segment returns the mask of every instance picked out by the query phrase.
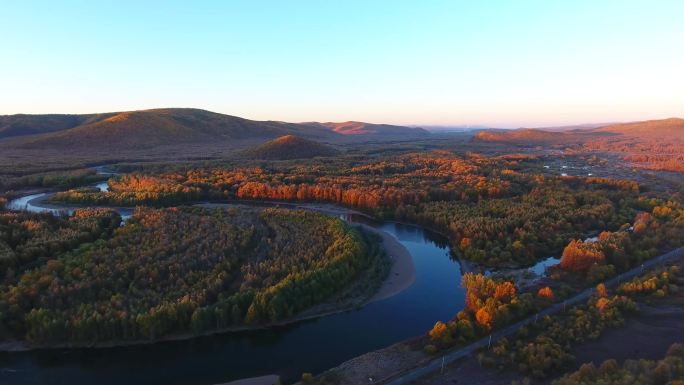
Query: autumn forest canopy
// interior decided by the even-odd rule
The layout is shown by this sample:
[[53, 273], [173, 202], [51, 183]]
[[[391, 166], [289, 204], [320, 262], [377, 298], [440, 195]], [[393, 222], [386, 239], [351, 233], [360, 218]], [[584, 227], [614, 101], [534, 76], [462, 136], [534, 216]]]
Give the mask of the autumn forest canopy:
[[56, 194], [52, 200], [59, 202], [122, 206], [146, 205], [165, 206], [203, 201], [256, 200], [333, 203], [360, 210], [379, 218], [390, 218], [422, 225], [447, 235], [451, 242], [454, 256], [492, 267], [512, 267], [529, 265], [549, 256], [559, 254], [571, 242], [605, 231], [618, 231], [632, 223], [639, 212], [668, 211], [660, 217], [667, 220], [681, 218], [681, 206], [674, 201], [646, 199], [637, 182], [605, 177], [561, 177], [544, 175], [535, 171], [541, 167], [542, 160], [533, 155], [513, 154], [487, 157], [475, 154], [459, 155], [444, 150], [373, 158], [341, 157], [323, 162], [270, 163], [257, 166], [247, 166], [188, 168], [175, 171], [135, 172], [110, 179], [108, 192], [90, 189], [74, 189]]
[[[371, 284], [384, 278], [386, 262], [371, 236], [348, 226], [338, 219], [310, 212], [274, 209], [222, 209], [182, 208], [155, 209], [139, 208], [125, 226], [118, 228], [118, 214], [101, 209], [95, 211], [83, 210], [68, 218], [53, 218], [49, 215], [5, 214], [0, 218], [4, 262], [8, 267], [1, 290], [0, 311], [4, 332], [39, 344], [44, 343], [153, 339], [174, 333], [198, 333], [225, 328], [276, 322], [288, 318], [343, 291], [361, 276]], [[51, 229], [55, 232], [53, 236], [43, 234]]]

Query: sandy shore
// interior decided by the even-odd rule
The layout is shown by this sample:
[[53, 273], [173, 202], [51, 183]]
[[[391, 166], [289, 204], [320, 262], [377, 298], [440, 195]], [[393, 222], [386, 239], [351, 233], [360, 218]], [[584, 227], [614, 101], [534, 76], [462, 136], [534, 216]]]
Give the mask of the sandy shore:
[[389, 298], [398, 294], [410, 287], [414, 283], [416, 278], [415, 269], [412, 258], [408, 250], [394, 237], [386, 232], [366, 225], [362, 225], [364, 229], [376, 233], [382, 238], [383, 246], [392, 264], [391, 268], [387, 277], [378, 291], [368, 302], [374, 302]]
[[280, 379], [278, 375], [265, 375], [267, 376], [254, 377], [252, 378], [242, 379], [221, 384], [216, 385], [274, 385], [279, 383]]

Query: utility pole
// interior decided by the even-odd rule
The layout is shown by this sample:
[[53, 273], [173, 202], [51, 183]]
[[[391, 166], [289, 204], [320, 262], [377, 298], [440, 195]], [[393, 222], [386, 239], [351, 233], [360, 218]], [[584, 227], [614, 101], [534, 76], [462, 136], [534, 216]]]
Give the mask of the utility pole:
[[489, 350], [491, 346], [492, 336], [490, 333], [488, 345], [488, 350]]

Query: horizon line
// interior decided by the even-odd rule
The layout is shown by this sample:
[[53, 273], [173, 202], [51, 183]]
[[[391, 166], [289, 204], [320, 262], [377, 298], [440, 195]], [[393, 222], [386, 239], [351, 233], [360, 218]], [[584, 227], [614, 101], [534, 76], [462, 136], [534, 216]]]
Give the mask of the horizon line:
[[370, 124], [402, 126], [416, 128], [423, 128], [429, 131], [437, 131], [454, 129], [465, 130], [490, 129], [533, 129], [556, 128], [570, 128], [574, 127], [581, 128], [594, 128], [617, 124], [674, 119], [684, 119], [677, 116], [641, 119], [636, 120], [632, 119], [624, 120], [620, 119], [597, 122], [593, 121], [582, 121], [582, 123], [575, 123], [569, 122], [554, 124], [531, 124], [523, 125], [511, 123], [496, 124], [480, 123], [397, 123], [384, 121], [380, 122], [361, 119], [334, 120], [326, 119], [317, 120], [313, 119], [296, 121], [290, 120], [252, 118], [230, 113], [215, 111], [203, 108], [193, 107], [151, 107], [153, 108], [129, 109], [93, 112], [79, 112], [75, 113], [67, 112], [49, 112], [31, 113], [21, 112], [0, 114], [0, 116], [12, 116], [25, 115], [29, 116], [52, 115], [86, 115], [109, 114], [132, 112], [139, 112], [159, 110], [178, 110], [182, 109], [191, 110], [198, 110], [255, 121], [267, 121], [300, 124], [313, 123], [338, 123], [357, 122]]

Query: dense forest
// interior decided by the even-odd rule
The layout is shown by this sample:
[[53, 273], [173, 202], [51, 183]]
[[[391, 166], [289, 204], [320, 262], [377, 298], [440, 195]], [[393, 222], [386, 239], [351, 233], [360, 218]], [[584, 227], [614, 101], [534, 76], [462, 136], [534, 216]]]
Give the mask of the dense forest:
[[[0, 321], [6, 334], [38, 344], [63, 343], [92, 343], [123, 340], [156, 339], [172, 333], [192, 332], [199, 333], [228, 327], [268, 323], [286, 319], [345, 290], [362, 274], [367, 282], [381, 282], [387, 272], [387, 262], [374, 239], [338, 219], [311, 212], [275, 209], [138, 208], [125, 226], [115, 228], [111, 236], [92, 242], [94, 235], [82, 236], [76, 249], [70, 236], [87, 225], [96, 226], [85, 220], [104, 214], [99, 211], [77, 211], [73, 217], [51, 219], [49, 215], [40, 216], [45, 224], [10, 219], [8, 238], [17, 254], [23, 256], [29, 245], [65, 244], [50, 252], [47, 262], [18, 274], [6, 274], [0, 289]], [[42, 225], [67, 229], [47, 240]], [[27, 214], [4, 214], [10, 218]]]
[[41, 214], [22, 212], [9, 212], [0, 210], [0, 278], [14, 279], [16, 275], [27, 269], [34, 268], [54, 259], [58, 255], [64, 252], [75, 249], [84, 244], [110, 235], [119, 226], [121, 219], [117, 213], [111, 210], [101, 209], [77, 209], [72, 216], [56, 216], [47, 213]]
[[684, 245], [684, 209], [680, 203], [673, 201], [664, 201], [656, 199], [639, 200], [641, 210], [637, 213], [631, 222], [623, 224], [617, 231], [602, 231], [596, 238], [584, 240], [579, 239], [571, 240], [563, 250], [559, 266], [552, 275], [555, 279], [564, 280], [580, 278], [590, 284], [594, 284], [609, 278], [617, 273], [628, 270], [657, 255], [664, 249], [672, 249]]
[[540, 259], [559, 254], [570, 241], [601, 231], [617, 231], [641, 210], [652, 209], [642, 198], [640, 187], [636, 182], [617, 179], [590, 177], [551, 177], [540, 174], [541, 162], [535, 156], [514, 154], [487, 157], [470, 153], [463, 157], [447, 151], [434, 151], [429, 153], [411, 153], [373, 158], [342, 157], [325, 162], [265, 163], [260, 166], [206, 167], [156, 173], [133, 173], [109, 180], [110, 192], [101, 192], [90, 189], [76, 189], [57, 194], [53, 200], [66, 202], [123, 205], [146, 204], [164, 206], [188, 201], [245, 199], [256, 200], [274, 200], [335, 203], [362, 210], [381, 218], [392, 218], [419, 224], [441, 232], [450, 238], [454, 255], [491, 267], [512, 267], [532, 264]]
[[455, 201], [437, 201], [416, 205], [406, 205], [397, 209], [397, 217], [434, 228], [448, 235], [452, 242], [454, 255], [492, 267], [530, 265], [542, 258], [557, 254], [568, 241], [599, 229], [616, 229], [633, 217], [636, 196], [635, 187], [629, 184], [613, 187], [612, 181], [595, 181], [588, 179], [564, 179], [548, 180], [540, 179], [531, 191], [512, 197], [480, 200], [474, 203]]
[[376, 159], [370, 162], [362, 158], [341, 158], [327, 162], [273, 163], [267, 166], [219, 167], [201, 168], [155, 174], [132, 174], [109, 180], [111, 193], [97, 194], [75, 190], [58, 195], [55, 199], [64, 201], [129, 205], [144, 203], [153, 204], [168, 204], [197, 199], [255, 199], [317, 201], [337, 203], [380, 214], [390, 214], [397, 206], [436, 200], [460, 200], [475, 201], [482, 198], [514, 194], [520, 190], [520, 186], [512, 186], [513, 182], [520, 184], [529, 178], [514, 173], [501, 171], [501, 167], [513, 167], [522, 162], [535, 160], [524, 156], [511, 156], [488, 158], [476, 156], [466, 159], [447, 152], [436, 152], [427, 154], [414, 153]]

